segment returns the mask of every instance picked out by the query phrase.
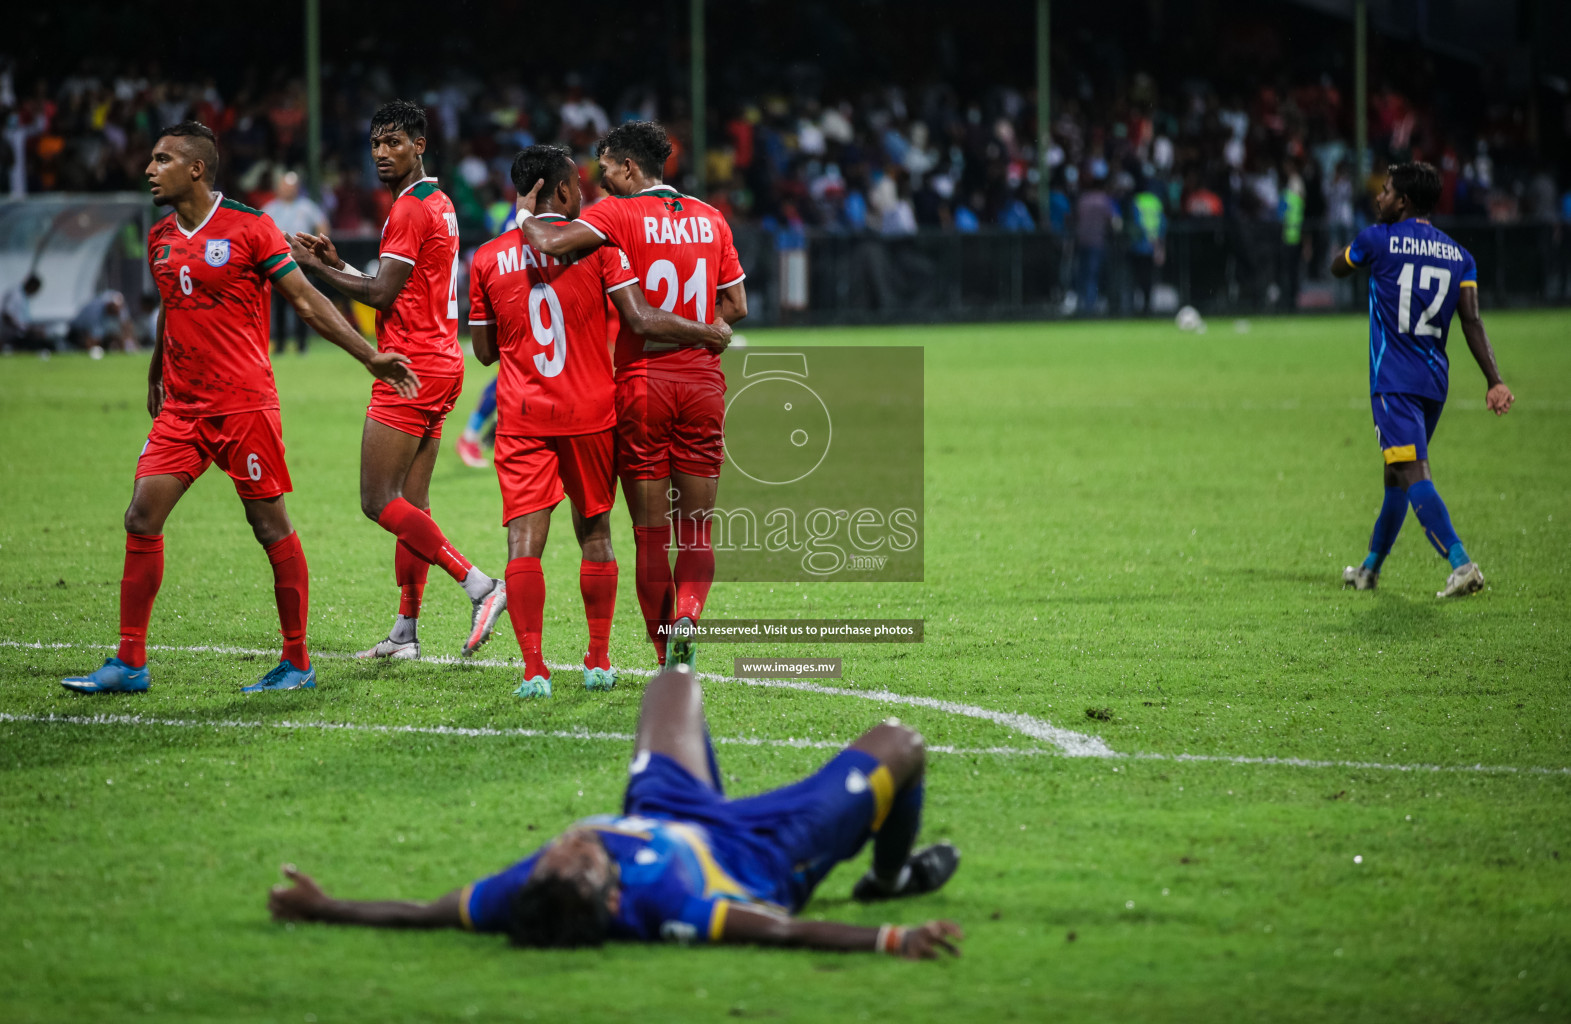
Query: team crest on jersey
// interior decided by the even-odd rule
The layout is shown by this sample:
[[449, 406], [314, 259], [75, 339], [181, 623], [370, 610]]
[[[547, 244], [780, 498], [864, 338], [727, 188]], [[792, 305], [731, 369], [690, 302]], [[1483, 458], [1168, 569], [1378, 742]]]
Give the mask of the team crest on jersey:
[[206, 241], [205, 259], [208, 265], [215, 267], [222, 267], [229, 261], [231, 252], [231, 244], [229, 239], [216, 239]]

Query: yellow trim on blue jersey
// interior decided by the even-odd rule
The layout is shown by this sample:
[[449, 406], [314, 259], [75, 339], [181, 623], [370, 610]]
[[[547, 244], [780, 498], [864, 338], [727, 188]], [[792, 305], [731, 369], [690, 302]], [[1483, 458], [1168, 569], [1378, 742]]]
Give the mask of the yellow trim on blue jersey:
[[1465, 280], [1460, 282], [1459, 287], [1477, 287], [1477, 280]]
[[652, 840], [652, 832], [642, 831], [620, 828], [613, 826], [601, 824], [591, 824], [585, 825], [575, 824], [575, 827], [585, 827], [597, 831], [626, 836], [646, 841]]
[[717, 942], [721, 939], [728, 911], [729, 901], [723, 899], [717, 901], [713, 909], [709, 924], [708, 935], [710, 942]]
[[1387, 465], [1396, 463], [1416, 461], [1416, 445], [1410, 445], [1387, 448], [1383, 450], [1384, 458]]
[[474, 923], [470, 914], [469, 905], [475, 886], [472, 882], [463, 888], [460, 895], [459, 908], [461, 922], [464, 929], [471, 932], [475, 930]]
[[704, 876], [706, 898], [721, 895], [739, 897], [746, 900], [755, 899], [753, 894], [728, 874], [717, 862], [700, 832], [690, 825], [669, 821], [661, 821], [662, 828], [686, 844], [695, 855]]
[[875, 799], [875, 807], [871, 830], [876, 833], [880, 830], [892, 807], [894, 795], [894, 787], [891, 773], [886, 766], [881, 765], [869, 775], [869, 783]]
[[1344, 247], [1343, 256], [1350, 267], [1357, 268], [1359, 265], [1353, 262], [1351, 256], [1350, 247]]

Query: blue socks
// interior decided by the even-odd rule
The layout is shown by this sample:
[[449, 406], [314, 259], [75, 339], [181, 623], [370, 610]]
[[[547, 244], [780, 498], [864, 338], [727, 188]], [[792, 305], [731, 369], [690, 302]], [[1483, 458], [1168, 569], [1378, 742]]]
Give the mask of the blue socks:
[[1408, 505], [1408, 493], [1399, 487], [1386, 487], [1384, 498], [1369, 544], [1369, 553], [1363, 564], [1364, 568], [1378, 573], [1392, 548], [1405, 519]]
[[467, 432], [471, 437], [479, 435], [496, 409], [496, 381], [494, 378], [487, 386], [481, 396], [476, 408], [469, 418], [467, 426]]
[[1408, 499], [1430, 542], [1442, 556], [1447, 558], [1453, 569], [1465, 564], [1470, 560], [1451, 523], [1447, 509], [1432, 481], [1425, 480], [1412, 485], [1407, 492]]

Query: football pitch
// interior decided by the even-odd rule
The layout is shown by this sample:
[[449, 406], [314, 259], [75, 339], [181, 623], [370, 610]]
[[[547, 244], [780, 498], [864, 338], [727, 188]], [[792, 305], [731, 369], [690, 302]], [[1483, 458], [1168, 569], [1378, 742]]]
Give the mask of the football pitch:
[[[1571, 1020], [1571, 313], [1485, 313], [1516, 408], [1496, 420], [1459, 332], [1451, 338], [1453, 394], [1430, 452], [1437, 485], [1489, 588], [1448, 604], [1434, 598], [1448, 571], [1410, 515], [1374, 594], [1342, 590], [1341, 568], [1362, 558], [1382, 491], [1367, 397], [1366, 325], [1353, 317], [1214, 322], [1202, 337], [1156, 322], [746, 332], [753, 346], [922, 344], [926, 355], [925, 583], [715, 585], [708, 617], [923, 618], [922, 645], [703, 646], [698, 660], [727, 789], [740, 794], [793, 781], [876, 720], [897, 714], [930, 742], [925, 838], [950, 837], [965, 857], [947, 889], [905, 904], [865, 907], [848, 900], [861, 860], [830, 875], [805, 913], [863, 924], [951, 917], [967, 930], [963, 959], [926, 963], [801, 951], [611, 945], [595, 952], [517, 951], [499, 937], [272, 924], [264, 897], [288, 860], [343, 898], [431, 898], [504, 867], [578, 817], [618, 809], [644, 672], [652, 663], [633, 592], [631, 534], [621, 507], [612, 516], [623, 571], [611, 655], [626, 671], [615, 692], [588, 693], [560, 669], [549, 702], [515, 700], [517, 646], [506, 620], [475, 664], [457, 660], [470, 605], [435, 571], [420, 624], [426, 663], [362, 664], [346, 656], [384, 636], [396, 607], [391, 538], [358, 512], [358, 444], [369, 377], [327, 343], [276, 364], [294, 491], [287, 500], [311, 567], [316, 691], [240, 695], [278, 656], [271, 576], [228, 481], [215, 469], [196, 484], [166, 526], [167, 570], [150, 629], [153, 689], [145, 695], [74, 697], [57, 680], [98, 666], [115, 644], [124, 509], [145, 429], [145, 357], [0, 360], [0, 1021], [677, 1020]], [[497, 576], [506, 552], [495, 477], [459, 464], [450, 442], [489, 373], [473, 365], [432, 484], [433, 511], [456, 546]], [[572, 532], [561, 510], [547, 552], [546, 657], [566, 669], [581, 658], [584, 629]], [[844, 679], [769, 687], [730, 679], [736, 655], [843, 656]]]

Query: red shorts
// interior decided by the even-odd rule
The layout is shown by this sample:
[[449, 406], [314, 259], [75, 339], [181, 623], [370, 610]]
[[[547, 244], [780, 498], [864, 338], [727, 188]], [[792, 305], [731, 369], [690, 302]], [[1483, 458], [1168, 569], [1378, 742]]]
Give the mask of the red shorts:
[[615, 496], [615, 479], [613, 470], [614, 432], [608, 429], [593, 434], [534, 438], [498, 434], [495, 440], [494, 461], [503, 498], [504, 524], [517, 517], [556, 507], [565, 493], [583, 516], [598, 515], [612, 509]]
[[188, 486], [214, 462], [234, 480], [237, 493], [245, 499], [270, 499], [293, 490], [285, 461], [279, 410], [273, 409], [195, 418], [159, 412], [138, 461], [135, 478], [174, 474]]
[[641, 376], [617, 380], [615, 397], [616, 411], [616, 470], [621, 476], [639, 480], [668, 478], [676, 471], [691, 476], [718, 478], [724, 460], [723, 423], [725, 414], [724, 389], [712, 383], [681, 381]]
[[462, 391], [463, 378], [422, 376], [420, 391], [414, 398], [403, 398], [392, 387], [379, 380], [374, 381], [371, 401], [366, 414], [368, 418], [404, 433], [423, 438], [427, 437], [440, 438], [443, 421], [455, 406]]

